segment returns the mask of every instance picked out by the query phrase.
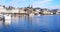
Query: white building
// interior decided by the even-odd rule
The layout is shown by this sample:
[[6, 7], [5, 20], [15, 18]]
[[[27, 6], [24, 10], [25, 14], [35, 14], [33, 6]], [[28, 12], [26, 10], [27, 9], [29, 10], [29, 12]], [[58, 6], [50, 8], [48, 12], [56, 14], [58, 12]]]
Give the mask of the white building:
[[28, 12], [24, 11], [24, 8], [20, 8], [19, 11], [19, 13], [26, 13]]
[[56, 14], [60, 14], [60, 10], [57, 10]]
[[11, 9], [8, 7], [4, 8], [3, 6], [0, 6], [0, 13], [19, 13], [19, 9], [15, 8], [11, 8]]

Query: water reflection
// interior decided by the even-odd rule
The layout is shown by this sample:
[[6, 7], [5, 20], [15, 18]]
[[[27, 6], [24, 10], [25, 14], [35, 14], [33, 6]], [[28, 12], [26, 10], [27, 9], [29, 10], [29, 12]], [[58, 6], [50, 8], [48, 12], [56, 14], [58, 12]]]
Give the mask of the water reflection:
[[0, 28], [2, 28], [3, 24], [2, 26], [3, 22], [1, 20], [0, 23]]
[[[2, 29], [2, 31], [5, 32], [3, 31], [10, 32], [57, 32], [58, 31], [59, 32], [60, 28], [60, 15], [47, 15], [49, 16], [45, 15], [46, 16], [41, 15], [43, 16], [35, 16], [31, 17], [27, 16], [19, 17], [11, 17], [10, 21], [9, 19], [4, 22], [5, 23], [4, 26], [2, 21], [1, 20], [0, 25], [0, 30], [1, 28]], [[9, 29], [7, 30], [3, 30], [6, 29]], [[1, 27], [3, 27], [3, 29], [2, 28]]]

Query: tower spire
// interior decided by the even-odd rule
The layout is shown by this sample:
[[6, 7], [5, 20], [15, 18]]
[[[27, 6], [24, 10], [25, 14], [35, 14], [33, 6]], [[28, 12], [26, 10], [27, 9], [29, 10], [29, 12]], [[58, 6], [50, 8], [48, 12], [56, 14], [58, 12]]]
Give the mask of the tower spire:
[[29, 5], [30, 8], [32, 8], [32, 5]]

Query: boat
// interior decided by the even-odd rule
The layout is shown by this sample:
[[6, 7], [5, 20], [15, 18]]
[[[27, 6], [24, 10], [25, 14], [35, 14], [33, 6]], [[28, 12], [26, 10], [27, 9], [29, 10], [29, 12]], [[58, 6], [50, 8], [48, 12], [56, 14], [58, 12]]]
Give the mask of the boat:
[[39, 16], [40, 16], [40, 14], [36, 15]]
[[35, 15], [32, 13], [28, 15], [31, 17]]
[[5, 24], [7, 25], [11, 24], [11, 15], [4, 15], [5, 19]]

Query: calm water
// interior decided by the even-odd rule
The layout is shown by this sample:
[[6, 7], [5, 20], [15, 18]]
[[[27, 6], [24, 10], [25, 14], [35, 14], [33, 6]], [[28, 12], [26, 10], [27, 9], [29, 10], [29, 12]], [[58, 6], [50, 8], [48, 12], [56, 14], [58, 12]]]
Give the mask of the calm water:
[[60, 32], [60, 15], [47, 15], [49, 16], [45, 15], [46, 16], [41, 15], [43, 16], [34, 16], [30, 17], [26, 16], [22, 17], [12, 17], [11, 22], [12, 23], [4, 24], [1, 20], [0, 23], [0, 32]]

